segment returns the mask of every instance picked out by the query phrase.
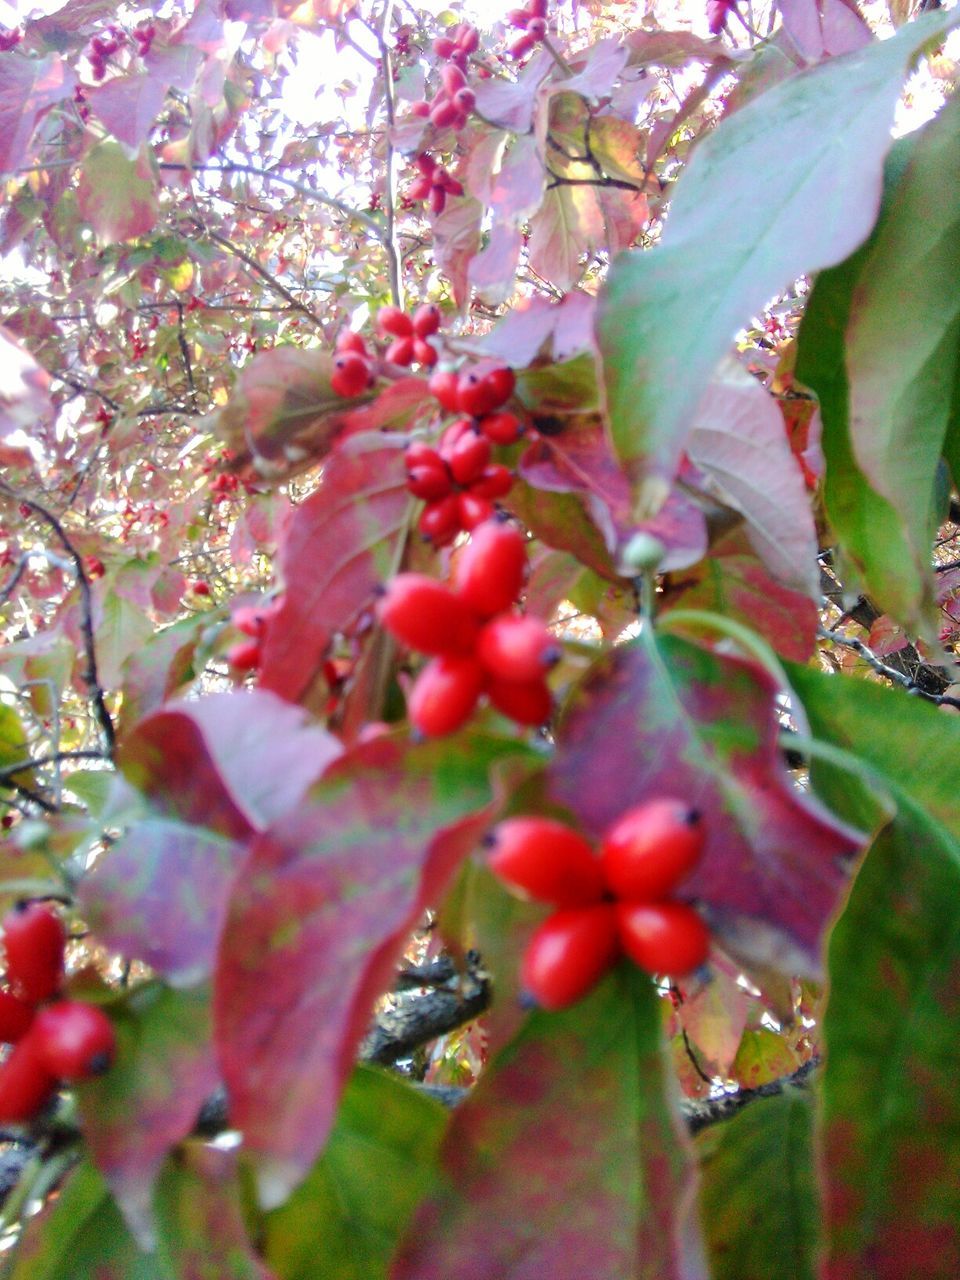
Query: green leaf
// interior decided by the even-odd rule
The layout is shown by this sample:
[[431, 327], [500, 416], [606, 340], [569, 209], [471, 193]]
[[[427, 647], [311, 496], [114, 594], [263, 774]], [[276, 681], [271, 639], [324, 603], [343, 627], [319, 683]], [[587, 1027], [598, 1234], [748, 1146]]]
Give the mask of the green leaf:
[[312, 1280], [321, 1274], [325, 1280], [385, 1280], [389, 1258], [418, 1201], [431, 1186], [439, 1144], [449, 1117], [445, 1109], [390, 1074], [367, 1067], [358, 1067], [344, 1094], [325, 1152], [297, 1191], [283, 1207], [268, 1214], [264, 1224], [264, 1254], [280, 1280]]
[[943, 175], [960, 173], [960, 101], [951, 104], [923, 130], [897, 144], [887, 165], [885, 202], [875, 230], [867, 244], [842, 265], [819, 276], [801, 328], [796, 374], [820, 396], [827, 472], [825, 494], [828, 516], [842, 547], [880, 607], [913, 632], [936, 644], [938, 621], [930, 566], [930, 539], [938, 521], [936, 494], [937, 471], [960, 388], [960, 214], [956, 209], [955, 188]]
[[[21, 721], [15, 710], [6, 704], [0, 702], [0, 771], [29, 758], [29, 749], [25, 732]], [[29, 768], [10, 776], [9, 783], [0, 784], [18, 783], [30, 787], [34, 782], [34, 772]]]
[[897, 102], [908, 67], [923, 45], [955, 23], [958, 15], [925, 15], [892, 37], [847, 56], [832, 58], [770, 89], [731, 116], [701, 142], [677, 187], [662, 243], [652, 250], [623, 256], [615, 263], [601, 297], [598, 327], [612, 439], [636, 486], [642, 515], [659, 506], [673, 477], [696, 406], [715, 366], [749, 316], [800, 275], [841, 261], [865, 239], [875, 220], [879, 202], [879, 178]]
[[488, 1067], [473, 1093], [455, 1112], [442, 1150], [446, 1182], [420, 1211], [395, 1263], [391, 1280], [448, 1280], [455, 1276], [502, 1280], [548, 1277], [552, 1280], [700, 1280], [704, 1275], [698, 1229], [692, 1218], [687, 1150], [669, 1095], [661, 1039], [661, 1004], [649, 979], [624, 965], [585, 1000], [561, 1013], [534, 1013], [519, 1036]]
[[91, 149], [84, 160], [78, 188], [79, 207], [84, 218], [91, 224], [100, 243], [109, 244], [146, 234], [155, 228], [158, 214], [158, 204], [155, 184], [149, 165], [142, 156], [132, 161], [118, 142], [109, 139]]
[[28, 1221], [9, 1270], [3, 1273], [9, 1280], [112, 1280], [167, 1280], [155, 1258], [140, 1252], [97, 1170], [85, 1160], [68, 1178], [40, 1213]]
[[704, 1129], [695, 1141], [700, 1158], [701, 1185], [700, 1192], [701, 1219], [710, 1259], [713, 1280], [814, 1280], [818, 1226], [818, 1210], [813, 1165], [812, 1136], [812, 1100], [806, 1092], [792, 1087], [777, 1096], [753, 1102], [731, 1119]]

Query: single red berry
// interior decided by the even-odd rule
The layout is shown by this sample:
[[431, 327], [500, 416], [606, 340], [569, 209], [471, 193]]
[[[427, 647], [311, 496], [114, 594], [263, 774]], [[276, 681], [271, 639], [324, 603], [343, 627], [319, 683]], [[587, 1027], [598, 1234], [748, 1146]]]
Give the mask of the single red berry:
[[447, 655], [435, 658], [422, 670], [411, 689], [408, 701], [408, 710], [410, 721], [416, 730], [427, 737], [444, 736], [457, 730], [468, 720], [476, 705], [482, 689], [484, 677], [482, 669], [472, 657]]
[[453, 63], [449, 63], [441, 68], [441, 81], [447, 96], [451, 97], [466, 86], [466, 77], [463, 71]]
[[209, 584], [203, 580], [195, 580], [190, 585], [190, 589], [194, 595], [202, 597], [207, 597], [212, 593]]
[[457, 495], [459, 519], [461, 528], [470, 531], [493, 516], [494, 509], [491, 501], [477, 495], [471, 491], [465, 491]]
[[20, 903], [4, 918], [3, 925], [7, 980], [16, 995], [28, 1002], [38, 1003], [49, 998], [57, 992], [63, 980], [64, 970], [65, 929], [59, 916], [49, 905], [42, 903]]
[[509, 10], [506, 16], [506, 20], [509, 25], [521, 30], [525, 30], [532, 14], [526, 7]]
[[521, 593], [527, 572], [526, 542], [522, 533], [515, 525], [492, 519], [474, 528], [469, 542], [460, 553], [454, 566], [453, 581], [455, 592], [478, 617], [488, 618], [503, 612], [514, 604]]
[[390, 305], [379, 308], [376, 317], [376, 323], [379, 330], [383, 333], [389, 334], [395, 337], [408, 337], [413, 335], [413, 323], [411, 317], [399, 307]]
[[552, 710], [552, 698], [549, 688], [544, 680], [525, 682], [506, 681], [498, 678], [489, 678], [485, 689], [491, 704], [500, 712], [521, 725], [536, 727], [544, 724], [549, 720]]
[[388, 347], [385, 353], [386, 362], [408, 367], [412, 363], [414, 355], [414, 339], [408, 336], [396, 338]]
[[359, 333], [349, 330], [342, 330], [336, 338], [335, 347], [338, 352], [353, 352], [362, 356], [366, 357], [367, 351], [364, 339]]
[[331, 388], [336, 394], [345, 398], [351, 398], [360, 394], [368, 388], [371, 378], [371, 371], [367, 360], [356, 352], [348, 350], [339, 355], [334, 362], [334, 371], [331, 377]]
[[609, 888], [618, 898], [648, 902], [658, 901], [668, 895], [680, 880], [692, 870], [702, 855], [705, 839], [700, 813], [685, 801], [671, 797], [661, 797], [633, 807], [623, 814], [605, 834], [601, 848], [601, 860]]
[[455, 93], [453, 97], [453, 102], [456, 108], [467, 117], [473, 111], [476, 103], [476, 97], [474, 91], [465, 85]]
[[440, 58], [449, 58], [456, 50], [457, 46], [454, 40], [446, 36], [441, 36], [434, 39], [432, 43], [433, 50]]
[[446, 202], [446, 192], [442, 186], [432, 185], [429, 196], [429, 207], [430, 211], [433, 215], [438, 216], [443, 213]]
[[429, 368], [436, 364], [438, 357], [438, 353], [435, 347], [429, 342], [418, 337], [414, 339], [413, 348], [413, 363]]
[[413, 116], [420, 118], [428, 118], [431, 110], [430, 104], [425, 99], [412, 102], [410, 106], [410, 111]]
[[528, 0], [526, 7], [528, 13], [533, 17], [538, 17], [545, 18], [548, 12], [549, 0]]
[[464, 495], [451, 494], [447, 497], [428, 503], [421, 514], [418, 524], [420, 532], [436, 546], [444, 546], [453, 540], [462, 528], [459, 507], [459, 498]]
[[29, 1028], [34, 1018], [35, 1006], [20, 999], [10, 991], [0, 989], [0, 1043], [13, 1043], [20, 1040]]
[[491, 447], [490, 441], [486, 437], [471, 430], [460, 438], [445, 454], [445, 458], [452, 474], [457, 483], [466, 486], [478, 479], [490, 461]]
[[582, 998], [616, 962], [619, 949], [615, 913], [612, 904], [602, 903], [583, 907], [562, 908], [547, 918], [533, 934], [524, 956], [521, 969], [521, 984], [524, 991], [546, 1010], [560, 1010]]
[[258, 669], [261, 663], [262, 655], [262, 646], [259, 638], [236, 643], [226, 651], [225, 658], [229, 666], [237, 671], [249, 671]]
[[460, 417], [452, 422], [444, 431], [439, 442], [439, 449], [445, 460], [449, 460], [451, 453], [465, 438], [476, 439], [478, 435], [473, 420], [467, 417]]
[[408, 470], [413, 467], [423, 465], [442, 468], [444, 464], [440, 453], [434, 448], [421, 440], [417, 439], [410, 442], [405, 448], [404, 461]]
[[477, 633], [477, 621], [466, 603], [445, 585], [426, 575], [415, 573], [401, 573], [391, 580], [377, 606], [377, 614], [383, 626], [405, 645], [422, 653], [433, 655], [472, 652]]
[[644, 971], [670, 978], [680, 978], [692, 972], [705, 963], [709, 953], [709, 933], [702, 919], [694, 909], [682, 903], [666, 901], [654, 903], [619, 902], [616, 907], [618, 929], [623, 950]]
[[15, 1124], [24, 1123], [34, 1118], [56, 1091], [57, 1081], [45, 1068], [40, 1058], [33, 1037], [27, 1036], [16, 1045], [0, 1067], [0, 1124]]
[[279, 597], [274, 601], [256, 605], [241, 605], [233, 609], [231, 613], [231, 621], [234, 626], [243, 633], [251, 637], [259, 639], [265, 635], [269, 623], [279, 610], [283, 599]]
[[462, 374], [458, 384], [458, 403], [461, 411], [481, 418], [499, 408], [508, 400], [514, 389], [515, 379], [513, 372], [505, 366], [493, 365], [481, 365]]
[[491, 500], [495, 500], [505, 496], [513, 486], [514, 476], [512, 470], [501, 464], [489, 464], [477, 479], [470, 484], [470, 492], [475, 496]]
[[112, 1063], [116, 1047], [115, 1031], [109, 1018], [99, 1007], [82, 1001], [61, 1000], [38, 1011], [30, 1036], [35, 1041], [38, 1055], [51, 1075], [67, 1081], [88, 1079], [104, 1073]]
[[419, 201], [427, 199], [430, 195], [433, 188], [433, 184], [431, 178], [427, 177], [421, 177], [414, 181], [408, 189], [406, 194], [408, 199], [412, 201]]
[[437, 165], [437, 160], [427, 152], [417, 154], [414, 159], [414, 164], [421, 174], [426, 177], [431, 178]]
[[443, 409], [449, 412], [458, 412], [458, 374], [450, 370], [439, 370], [431, 374], [428, 384], [428, 390], [438, 401]]
[[477, 658], [490, 674], [508, 681], [527, 682], [542, 678], [546, 672], [562, 655], [561, 647], [541, 619], [528, 615], [501, 614], [484, 625], [478, 637], [476, 649]]
[[547, 33], [547, 24], [544, 18], [534, 16], [527, 22], [526, 32], [528, 36], [537, 41], [543, 40]]
[[491, 851], [488, 862], [490, 868], [503, 882], [523, 895], [560, 907], [584, 906], [601, 901], [605, 887], [600, 866], [591, 846], [584, 837], [564, 823], [546, 817], [523, 816], [504, 820], [490, 832]]
[[450, 98], [442, 98], [432, 109], [430, 113], [430, 120], [437, 129], [442, 129], [450, 127], [458, 117], [458, 108]]
[[468, 55], [474, 53], [479, 46], [479, 32], [472, 24], [464, 22], [458, 25], [454, 34], [459, 51]]
[[445, 466], [435, 467], [424, 464], [407, 469], [407, 488], [415, 496], [430, 502], [446, 497], [452, 490], [452, 480]]
[[441, 322], [441, 310], [436, 304], [423, 304], [416, 309], [413, 316], [413, 326], [415, 335], [422, 339], [428, 338], [439, 330]]
[[442, 188], [446, 194], [460, 196], [464, 194], [464, 189], [462, 184], [448, 173], [446, 169], [441, 167], [435, 170], [433, 178], [434, 185]]
[[504, 411], [486, 415], [481, 418], [479, 424], [480, 429], [494, 444], [509, 445], [515, 442], [522, 433], [522, 425], [519, 420], [514, 414]]
[[525, 57], [535, 47], [537, 42], [527, 31], [523, 34], [508, 47], [508, 52], [512, 58], [519, 61]]

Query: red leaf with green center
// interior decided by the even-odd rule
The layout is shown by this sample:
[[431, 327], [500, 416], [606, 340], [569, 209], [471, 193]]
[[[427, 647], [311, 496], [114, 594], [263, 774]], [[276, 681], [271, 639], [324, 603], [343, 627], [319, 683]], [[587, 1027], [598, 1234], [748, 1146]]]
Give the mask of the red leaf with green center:
[[257, 840], [236, 890], [221, 945], [215, 1001], [218, 1048], [231, 1102], [231, 1121], [243, 1130], [246, 1145], [258, 1165], [264, 1203], [278, 1204], [306, 1173], [327, 1137], [341, 1093], [377, 998], [390, 987], [394, 966], [425, 907], [436, 904], [453, 874], [490, 824], [493, 798], [487, 772], [499, 756], [524, 754], [515, 743], [472, 736], [461, 741], [409, 749], [383, 737], [358, 750], [313, 791], [299, 809]]
[[383, 437], [355, 436], [329, 458], [318, 490], [296, 509], [279, 559], [286, 590], [283, 606], [271, 624], [264, 646], [259, 685], [295, 703], [306, 695], [318, 672], [332, 636], [354, 624], [362, 612], [371, 607], [374, 589], [396, 569], [398, 543], [407, 533], [412, 500], [407, 488], [402, 447], [384, 447]]
[[[722, 939], [729, 928], [740, 954], [768, 959], [775, 943], [794, 951], [782, 953], [784, 962], [815, 966], [821, 937], [845, 880], [844, 861], [860, 846], [855, 834], [793, 785], [777, 747], [776, 684], [768, 673], [753, 661], [721, 655], [674, 637], [655, 635], [648, 626], [636, 643], [619, 648], [598, 662], [577, 696], [557, 735], [557, 756], [547, 772], [550, 797], [570, 810], [587, 834], [598, 838], [628, 807], [656, 796], [675, 795], [686, 799], [702, 813], [706, 842], [704, 856], [684, 884], [684, 895], [704, 904], [711, 927]], [[767, 932], [754, 927], [755, 920], [767, 924]]]
[[210, 1036], [208, 991], [177, 992], [152, 984], [136, 991], [124, 1005], [111, 1006], [110, 1015], [117, 1038], [117, 1053], [111, 1068], [101, 1077], [77, 1087], [81, 1127], [94, 1160], [105, 1177], [132, 1230], [143, 1243], [152, 1240], [151, 1200], [153, 1185], [166, 1156], [193, 1128], [201, 1106], [219, 1082]]
[[192, 824], [221, 832], [232, 839], [244, 839], [293, 807], [308, 787], [341, 752], [341, 743], [331, 735], [309, 723], [304, 712], [261, 690], [210, 695], [198, 700], [171, 704], [143, 720], [124, 739], [117, 760], [127, 779], [167, 814]]
[[660, 1037], [660, 1004], [651, 981], [623, 965], [584, 1001], [560, 1013], [533, 1015], [515, 1041], [489, 1065], [472, 1095], [456, 1110], [441, 1152], [446, 1185], [422, 1208], [392, 1269], [391, 1280], [529, 1280], [546, 1276], [553, 1280], [640, 1280], [702, 1280], [706, 1275], [695, 1218], [685, 1143], [668, 1099]]

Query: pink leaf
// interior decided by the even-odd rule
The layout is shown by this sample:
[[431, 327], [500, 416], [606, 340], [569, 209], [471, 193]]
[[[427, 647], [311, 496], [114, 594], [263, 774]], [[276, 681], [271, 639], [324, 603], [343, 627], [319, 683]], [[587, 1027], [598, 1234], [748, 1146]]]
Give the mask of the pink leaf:
[[167, 86], [152, 73], [137, 73], [113, 78], [102, 84], [85, 90], [92, 111], [102, 121], [113, 136], [135, 151], [146, 141], [165, 100]]
[[40, 59], [31, 59], [15, 50], [0, 57], [0, 173], [10, 172], [27, 164], [31, 157], [29, 145], [38, 120], [55, 105], [71, 96], [77, 81], [74, 71], [56, 53]]

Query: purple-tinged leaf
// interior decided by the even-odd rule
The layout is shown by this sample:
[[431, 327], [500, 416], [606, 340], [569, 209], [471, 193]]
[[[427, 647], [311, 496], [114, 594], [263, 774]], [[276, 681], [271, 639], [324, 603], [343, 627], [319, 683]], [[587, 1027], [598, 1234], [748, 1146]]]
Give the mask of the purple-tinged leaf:
[[16, 51], [10, 51], [0, 59], [0, 173], [8, 173], [27, 164], [30, 159], [29, 145], [38, 120], [55, 105], [72, 96], [77, 80], [76, 74], [59, 55], [54, 54], [38, 59], [29, 58]]
[[83, 162], [77, 190], [77, 201], [82, 216], [90, 223], [100, 244], [106, 245], [144, 235], [156, 228], [159, 209], [156, 184], [144, 153], [134, 160], [130, 159], [120, 144], [112, 140], [105, 140], [89, 151]]
[[594, 345], [593, 326], [595, 300], [591, 295], [574, 290], [567, 292], [558, 304], [538, 295], [520, 300], [482, 341], [484, 351], [520, 368], [530, 365], [541, 350], [558, 363], [563, 363], [586, 351], [591, 351]]
[[304, 711], [263, 690], [224, 693], [171, 704], [140, 722], [122, 741], [117, 762], [130, 782], [149, 797], [161, 811], [182, 821], [217, 831], [232, 839], [244, 839], [290, 810], [343, 749], [337, 739], [309, 722]]
[[55, 415], [49, 393], [50, 377], [35, 361], [27, 350], [8, 329], [0, 326], [0, 366], [2, 373], [0, 380], [0, 438], [17, 431], [24, 431], [29, 435], [36, 430], [39, 420], [52, 420]]
[[201, 1106], [219, 1082], [211, 1041], [209, 995], [207, 989], [175, 992], [152, 983], [135, 991], [123, 1004], [109, 1008], [117, 1039], [117, 1053], [112, 1067], [101, 1077], [77, 1087], [81, 1128], [94, 1161], [106, 1179], [132, 1231], [143, 1244], [153, 1240], [151, 1201], [153, 1186], [167, 1153], [192, 1131]]
[[590, 186], [559, 185], [547, 190], [540, 208], [530, 221], [529, 258], [531, 268], [562, 292], [576, 285], [583, 271], [582, 257], [603, 241], [604, 225], [596, 195]]
[[434, 253], [437, 268], [441, 270], [449, 280], [454, 300], [459, 307], [464, 306], [469, 296], [469, 267], [480, 245], [484, 210], [479, 201], [467, 197], [449, 202], [445, 210], [433, 223]]
[[246, 846], [226, 839], [202, 828], [149, 818], [134, 825], [103, 854], [78, 889], [78, 908], [99, 942], [128, 957], [143, 961], [173, 986], [190, 986], [210, 977], [235, 875], [247, 852]]
[[396, 567], [398, 541], [406, 536], [412, 508], [400, 444], [377, 436], [352, 436], [329, 458], [318, 489], [295, 510], [279, 558], [285, 593], [283, 607], [271, 623], [264, 646], [260, 685], [295, 703], [309, 694], [333, 635], [355, 623], [363, 611], [371, 609], [374, 590]]
[[783, 27], [797, 51], [808, 61], [816, 61], [824, 57], [852, 52], [870, 43], [874, 39], [869, 27], [854, 5], [844, 0], [778, 0], [777, 6], [783, 22]]
[[687, 446], [691, 461], [707, 475], [706, 490], [744, 515], [746, 536], [771, 575], [785, 587], [813, 598], [819, 598], [818, 541], [811, 505], [800, 468], [789, 445], [781, 411], [776, 402], [752, 376], [731, 361], [711, 383], [697, 411]]
[[478, 83], [476, 87], [476, 111], [486, 120], [519, 136], [530, 134], [532, 128], [538, 87], [549, 74], [555, 65], [547, 50], [539, 50], [531, 59], [515, 81], [493, 78]]
[[486, 1070], [471, 1096], [456, 1110], [441, 1152], [447, 1183], [420, 1211], [391, 1272], [391, 1280], [584, 1280], [704, 1280], [707, 1275], [695, 1213], [691, 1173], [661, 1049], [659, 1000], [649, 979], [624, 965], [583, 1002], [561, 1013], [537, 1013]]
[[663, 794], [681, 796], [702, 812], [706, 844], [702, 861], [684, 881], [684, 895], [701, 903], [720, 944], [728, 927], [742, 956], [753, 948], [761, 961], [781, 942], [790, 949], [791, 961], [816, 973], [821, 940], [845, 882], [845, 865], [862, 841], [792, 782], [777, 746], [777, 687], [771, 676], [753, 661], [721, 655], [674, 637], [654, 634], [648, 626], [635, 643], [618, 648], [597, 663], [558, 729], [556, 758], [546, 771], [550, 798], [569, 809], [589, 836], [597, 838], [630, 806]]
[[714, 62], [730, 62], [730, 51], [712, 41], [704, 40], [688, 31], [666, 30], [634, 30], [626, 35], [625, 42], [631, 52], [631, 65], [636, 63], [668, 67], [679, 66], [694, 60], [709, 65]]
[[608, 96], [614, 83], [627, 62], [630, 48], [617, 37], [607, 37], [599, 40], [585, 50], [570, 56], [574, 74], [557, 81], [553, 87], [562, 92], [574, 92], [590, 100]]
[[237, 1153], [192, 1143], [171, 1154], [157, 1182], [155, 1201], [158, 1240], [157, 1253], [173, 1275], [188, 1280], [258, 1280], [274, 1280], [274, 1273], [257, 1257], [249, 1239], [245, 1219], [244, 1191], [237, 1169]]
[[481, 297], [491, 306], [501, 305], [515, 290], [515, 275], [522, 245], [522, 235], [518, 227], [504, 221], [496, 221], [491, 229], [487, 243], [471, 261], [468, 272], [470, 283]]
[[799, 74], [747, 103], [702, 140], [676, 188], [661, 244], [650, 251], [623, 257], [613, 266], [601, 297], [598, 324], [612, 440], [636, 490], [638, 511], [650, 515], [666, 497], [699, 402], [716, 365], [748, 317], [798, 276], [841, 261], [867, 237], [879, 210], [883, 167], [896, 105], [909, 66], [923, 45], [959, 21], [953, 13], [924, 15], [891, 38]]
[[149, 73], [136, 73], [131, 75], [115, 77], [102, 84], [84, 89], [91, 109], [114, 137], [135, 152], [149, 137], [153, 124], [161, 110], [166, 96], [166, 86], [156, 75]]
[[532, 136], [519, 136], [508, 149], [492, 181], [488, 201], [495, 213], [495, 217], [518, 223], [536, 211], [542, 200], [545, 174], [542, 156], [536, 139]]
[[257, 1164], [261, 1198], [268, 1207], [281, 1203], [307, 1172], [327, 1138], [338, 1103], [377, 998], [390, 988], [394, 966], [425, 907], [437, 904], [453, 876], [490, 821], [494, 799], [488, 772], [498, 758], [525, 754], [518, 743], [474, 736], [410, 749], [384, 737], [357, 750], [312, 791], [300, 808], [258, 838], [236, 887], [220, 950], [215, 999], [218, 1050], [231, 1102], [231, 1121], [243, 1131], [245, 1144]]

